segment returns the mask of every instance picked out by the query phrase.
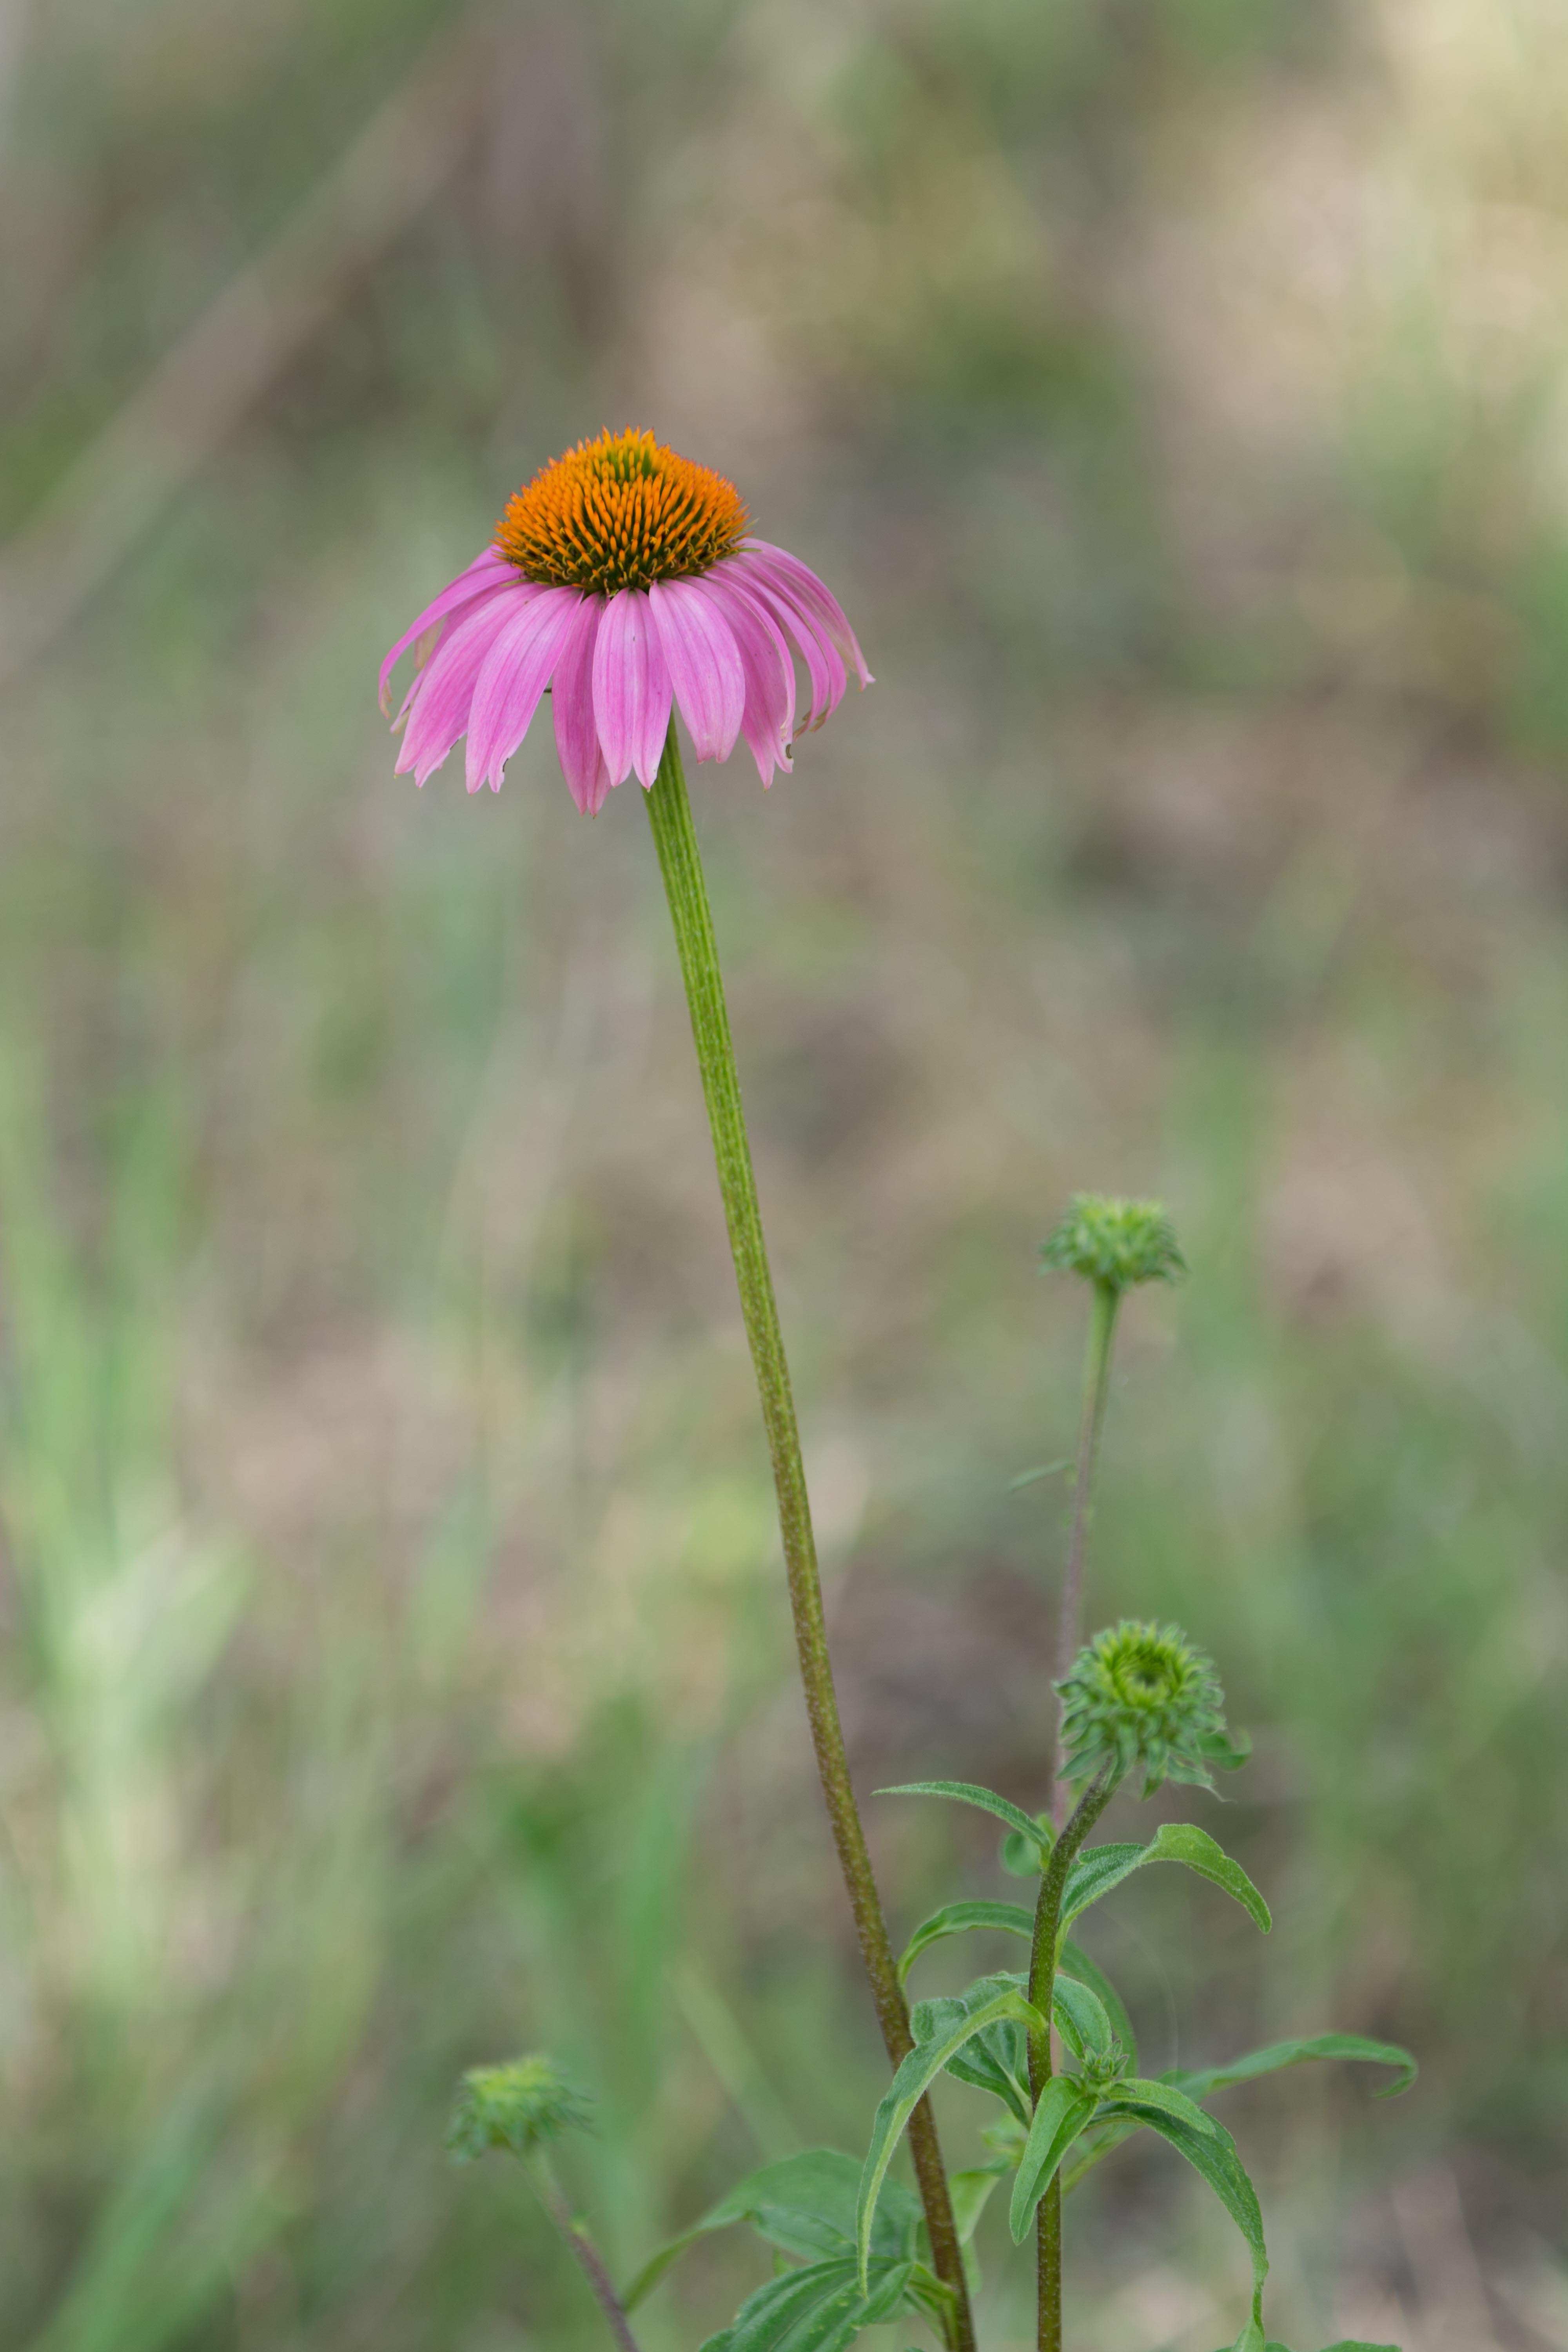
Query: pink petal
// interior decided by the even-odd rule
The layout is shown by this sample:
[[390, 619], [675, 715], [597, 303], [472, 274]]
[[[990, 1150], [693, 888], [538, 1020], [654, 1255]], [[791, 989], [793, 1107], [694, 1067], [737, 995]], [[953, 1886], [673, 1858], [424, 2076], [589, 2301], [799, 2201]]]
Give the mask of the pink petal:
[[844, 663], [825, 627], [756, 567], [748, 563], [746, 550], [716, 570], [728, 568], [737, 572], [751, 593], [781, 622], [795, 643], [805, 661], [812, 688], [812, 705], [805, 729], [815, 729], [822, 724], [842, 698], [847, 681]]
[[853, 631], [842, 609], [820, 578], [788, 550], [753, 540], [743, 551], [759, 556], [777, 584], [826, 628], [830, 639], [847, 660], [854, 665], [862, 688], [873, 681]]
[[468, 727], [467, 779], [470, 793], [487, 781], [499, 792], [505, 766], [523, 740], [583, 597], [576, 588], [544, 589], [510, 616], [493, 640], [476, 681]]
[[465, 612], [453, 623], [418, 680], [395, 772], [413, 772], [419, 785], [441, 764], [468, 727], [476, 680], [498, 633], [507, 626], [515, 608], [511, 592], [507, 591], [484, 598], [474, 611]]
[[738, 580], [724, 578], [717, 567], [701, 580], [702, 591], [717, 603], [733, 629], [745, 677], [745, 700], [741, 728], [756, 761], [763, 787], [769, 784], [775, 766], [792, 771], [788, 744], [795, 712], [795, 680], [793, 662], [779, 626], [768, 612]]
[[606, 605], [594, 651], [593, 694], [598, 734], [612, 786], [619, 783], [634, 767], [644, 787], [652, 788], [669, 722], [672, 690], [669, 670], [645, 593], [628, 589], [616, 594]]
[[696, 581], [655, 582], [647, 593], [671, 677], [675, 698], [689, 729], [699, 761], [727, 759], [738, 736], [745, 701], [745, 674], [732, 628]]
[[490, 546], [456, 577], [419, 615], [386, 655], [381, 668], [379, 685], [380, 705], [384, 714], [390, 710], [390, 681], [393, 669], [403, 653], [420, 636], [484, 589], [513, 583], [521, 590], [532, 584], [521, 581], [513, 567]]
[[582, 597], [557, 656], [552, 688], [554, 731], [562, 768], [576, 805], [585, 814], [596, 814], [610, 787], [609, 772], [601, 750], [594, 703], [593, 678], [595, 647], [605, 610], [604, 599], [595, 595]]

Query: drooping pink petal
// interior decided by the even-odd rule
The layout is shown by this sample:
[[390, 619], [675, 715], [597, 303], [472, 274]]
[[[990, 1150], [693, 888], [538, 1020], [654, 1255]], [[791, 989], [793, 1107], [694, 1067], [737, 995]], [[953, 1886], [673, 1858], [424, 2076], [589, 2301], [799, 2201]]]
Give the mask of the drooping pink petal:
[[593, 675], [595, 646], [605, 607], [601, 595], [583, 596], [557, 655], [552, 687], [552, 712], [556, 743], [563, 770], [576, 806], [585, 814], [596, 814], [610, 789], [609, 772], [601, 750], [594, 703]]
[[710, 572], [700, 583], [704, 593], [718, 604], [733, 630], [745, 677], [745, 698], [741, 729], [752, 751], [764, 788], [769, 784], [775, 766], [791, 772], [789, 744], [795, 709], [794, 665], [778, 624], [740, 580], [724, 576], [722, 565]]
[[495, 792], [500, 790], [504, 768], [525, 737], [583, 597], [576, 587], [543, 589], [506, 622], [492, 642], [476, 680], [468, 722], [466, 767], [468, 788], [471, 793], [488, 781]]
[[703, 593], [700, 583], [685, 579], [653, 583], [647, 593], [673, 685], [674, 696], [689, 729], [699, 761], [727, 759], [738, 736], [745, 701], [745, 677], [734, 633], [716, 605]]
[[837, 707], [846, 688], [847, 676], [844, 662], [826, 628], [760, 568], [748, 561], [750, 551], [742, 551], [723, 566], [740, 577], [755, 598], [773, 615], [794, 640], [805, 663], [812, 688], [811, 709], [803, 728], [812, 730], [820, 726]]
[[672, 686], [668, 666], [646, 593], [627, 588], [612, 597], [605, 607], [594, 653], [593, 694], [598, 735], [612, 785], [617, 785], [634, 767], [644, 786], [651, 789], [662, 753], [670, 715]]
[[483, 590], [512, 583], [524, 591], [531, 584], [521, 581], [515, 569], [492, 547], [488, 548], [458, 575], [419, 615], [387, 653], [381, 668], [379, 685], [380, 706], [384, 714], [390, 710], [390, 680], [397, 660], [411, 645]]
[[510, 591], [505, 591], [480, 600], [453, 622], [418, 680], [395, 772], [413, 772], [419, 785], [442, 763], [468, 724], [475, 683], [497, 635], [505, 628], [516, 609]]
[[818, 575], [786, 549], [753, 540], [743, 551], [761, 557], [764, 569], [774, 576], [777, 584], [825, 626], [830, 638], [847, 663], [854, 665], [862, 688], [874, 682], [854, 633], [844, 612]]

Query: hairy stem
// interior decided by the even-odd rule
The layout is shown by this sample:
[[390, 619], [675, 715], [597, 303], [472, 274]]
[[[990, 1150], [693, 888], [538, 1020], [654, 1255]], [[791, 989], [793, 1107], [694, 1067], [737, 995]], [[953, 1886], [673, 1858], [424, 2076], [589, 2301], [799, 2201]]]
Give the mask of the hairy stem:
[[[1076, 1459], [1073, 1515], [1068, 1556], [1059, 1595], [1054, 1674], [1058, 1683], [1069, 1675], [1081, 1641], [1082, 1592], [1089, 1532], [1092, 1517], [1093, 1489], [1109, 1391], [1112, 1342], [1121, 1295], [1115, 1284], [1096, 1281], [1085, 1359], [1080, 1421]], [[1071, 1787], [1063, 1776], [1065, 1761], [1058, 1702], [1058, 1725], [1053, 1789], [1053, 1816], [1059, 1830], [1071, 1806]]]
[[639, 2347], [605, 2263], [584, 2224], [573, 2214], [543, 2152], [537, 2150], [525, 2160], [531, 2180], [543, 2208], [580, 2266], [603, 2311], [620, 2352], [639, 2352]]
[[[1087, 1836], [1107, 1806], [1117, 1784], [1114, 1766], [1106, 1766], [1089, 1786], [1057, 1840], [1043, 1874], [1037, 1906], [1028, 1983], [1028, 1999], [1045, 2018], [1049, 2019], [1060, 1938], [1060, 1916], [1068, 1871]], [[1037, 2352], [1061, 2352], [1062, 2193], [1059, 2169], [1040, 2202], [1037, 2217]], [[1032, 2028], [1027, 2041], [1031, 2097], [1036, 2106], [1054, 2071], [1049, 2031]]]
[[[852, 1789], [833, 1682], [809, 1504], [785, 1354], [780, 1331], [710, 913], [673, 717], [663, 757], [647, 802], [684, 978], [740, 1297], [772, 1459], [799, 1666], [816, 1765], [863, 1958], [888, 2055], [895, 2067], [912, 2047], [907, 2011]], [[962, 2256], [933, 2116], [924, 2099], [910, 2120], [909, 2137], [937, 2274], [952, 2292], [954, 2352], [973, 2352], [974, 2338]]]

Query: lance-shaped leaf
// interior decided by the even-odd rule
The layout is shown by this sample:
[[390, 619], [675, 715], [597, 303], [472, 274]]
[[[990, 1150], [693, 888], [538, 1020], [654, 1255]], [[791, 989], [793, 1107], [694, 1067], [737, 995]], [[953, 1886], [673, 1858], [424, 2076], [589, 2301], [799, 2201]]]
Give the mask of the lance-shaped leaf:
[[[1024, 2029], [1011, 2015], [991, 2022], [963, 2042], [947, 2063], [946, 2069], [954, 2078], [999, 2098], [1019, 2122], [1027, 2126], [1031, 2105], [1027, 2084], [1027, 2052]], [[956, 2033], [962, 2023], [1006, 1988], [1023, 1993], [1027, 1980], [1020, 1974], [1003, 1971], [974, 1981], [961, 1993], [916, 2003], [910, 2013], [911, 2032], [917, 2044], [945, 2039]]]
[[1037, 1821], [997, 1793], [977, 1784], [948, 1780], [937, 1780], [896, 1786], [874, 1791], [879, 1795], [908, 1794], [934, 1796], [966, 1803], [998, 1818], [1044, 1853], [1048, 1853], [1055, 1837], [1048, 1824]]
[[[682, 2252], [706, 2234], [727, 2226], [749, 2223], [766, 2242], [804, 2261], [853, 2255], [860, 2162], [837, 2150], [816, 2149], [781, 2160], [750, 2174], [685, 2232], [660, 2248], [621, 2294], [622, 2305], [630, 2312], [643, 2301]], [[872, 2228], [872, 2261], [894, 2264], [914, 2258], [924, 2249], [919, 2200], [900, 2182], [888, 2182]]]
[[881, 2267], [868, 2290], [862, 2286], [852, 2252], [790, 2271], [771, 2280], [747, 2298], [731, 2326], [708, 2341], [702, 2352], [845, 2352], [863, 2327], [920, 2307], [911, 2294], [916, 2266], [911, 2263]]
[[1253, 2336], [1244, 2328], [1240, 2347], [1264, 2346], [1260, 2310], [1262, 2286], [1268, 2266], [1260, 2211], [1255, 2191], [1229, 2133], [1181, 2091], [1165, 2083], [1143, 2079], [1121, 2082], [1100, 2101], [1096, 2120], [1128, 2117], [1157, 2132], [1180, 2152], [1206, 2182], [1236, 2222], [1247, 2245], [1253, 2270]]
[[1129, 2071], [1136, 2073], [1137, 2042], [1128, 2012], [1111, 1980], [1085, 1950], [1071, 1939], [1063, 1940], [1058, 1972], [1072, 1977], [1096, 1992], [1110, 2020], [1110, 2025], [1127, 2055]]
[[1417, 2077], [1417, 2061], [1402, 2047], [1354, 2035], [1332, 2033], [1314, 2037], [1291, 2039], [1272, 2044], [1219, 2066], [1204, 2070], [1170, 2072], [1162, 2077], [1200, 2102], [1220, 2089], [1310, 2060], [1337, 2060], [1380, 2064], [1394, 2069], [1395, 2079], [1373, 2095], [1378, 2097], [1394, 2097], [1407, 2090]]
[[1075, 2077], [1056, 2075], [1046, 2085], [1038, 2101], [1014, 2186], [1009, 2216], [1011, 2233], [1016, 2243], [1023, 2240], [1041, 2200], [1068, 2149], [1095, 2112], [1098, 2095]]
[[1089, 1848], [1078, 1857], [1068, 1875], [1062, 1907], [1062, 1924], [1065, 1927], [1134, 1871], [1154, 1862], [1178, 1862], [1219, 1886], [1241, 1905], [1262, 1932], [1268, 1932], [1272, 1918], [1263, 1897], [1243, 1870], [1207, 1833], [1192, 1823], [1164, 1823], [1148, 1845], [1110, 1844]]
[[999, 2156], [983, 2166], [956, 2171], [950, 2178], [950, 2189], [956, 2228], [961, 2244], [968, 2245], [973, 2236], [978, 2221], [997, 2183], [1013, 2170], [1010, 2160]]
[[1067, 1973], [1058, 1973], [1053, 1989], [1052, 2002], [1053, 2017], [1066, 2044], [1080, 2063], [1089, 2060], [1110, 2064], [1112, 2050], [1112, 2027], [1106, 2011], [1097, 1993], [1090, 1987]]
[[898, 1964], [899, 1981], [905, 1983], [914, 1961], [924, 1950], [942, 1939], [963, 1933], [982, 1930], [1002, 1931], [1028, 1939], [1033, 1936], [1034, 1914], [1023, 1906], [978, 1899], [947, 1905], [922, 1921], [913, 1933]]
[[953, 2021], [930, 2041], [919, 2042], [901, 2062], [876, 2114], [870, 2143], [860, 2177], [857, 2220], [857, 2243], [862, 2284], [866, 2282], [870, 2254], [872, 2228], [888, 2168], [898, 2142], [916, 2105], [936, 2078], [964, 2046], [991, 2025], [1009, 2021], [1044, 2032], [1047, 2021], [1010, 1985], [1002, 1985], [994, 1993]]

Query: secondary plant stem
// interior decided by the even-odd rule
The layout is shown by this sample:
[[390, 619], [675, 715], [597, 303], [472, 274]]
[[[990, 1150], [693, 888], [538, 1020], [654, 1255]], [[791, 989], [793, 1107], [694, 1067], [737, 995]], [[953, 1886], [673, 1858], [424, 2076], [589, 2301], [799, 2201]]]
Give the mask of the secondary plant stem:
[[[676, 933], [741, 1301], [772, 1458], [799, 1665], [816, 1764], [865, 1966], [889, 2058], [896, 2067], [912, 2046], [908, 2016], [850, 1780], [832, 1675], [809, 1504], [788, 1371], [773, 1293], [710, 908], [673, 718], [647, 808]], [[933, 2116], [924, 2099], [910, 2120], [909, 2137], [937, 2274], [953, 2294], [954, 2352], [973, 2352], [974, 2337], [962, 2256]]]
[[603, 2260], [584, 2224], [574, 2217], [543, 2154], [537, 2150], [526, 2159], [530, 2179], [544, 2209], [581, 2267], [605, 2315], [620, 2352], [639, 2352], [639, 2347]]
[[[1095, 1477], [1109, 1391], [1111, 1348], [1121, 1294], [1116, 1284], [1096, 1281], [1086, 1350], [1080, 1422], [1076, 1460], [1073, 1515], [1068, 1556], [1059, 1595], [1054, 1675], [1058, 1684], [1069, 1675], [1081, 1641], [1082, 1591]], [[1071, 1805], [1071, 1788], [1063, 1777], [1065, 1756], [1060, 1732], [1058, 1726], [1053, 1788], [1053, 1817], [1059, 1829]]]
[[[1060, 1915], [1068, 1870], [1089, 1832], [1105, 1809], [1116, 1786], [1114, 1768], [1107, 1765], [1086, 1790], [1054, 1845], [1043, 1876], [1037, 1900], [1028, 1982], [1028, 1999], [1046, 2019], [1050, 2017], [1060, 1932]], [[1037, 2352], [1061, 2352], [1062, 2330], [1061, 2280], [1061, 2181], [1059, 2168], [1039, 2203], [1037, 2222], [1038, 2312]], [[1053, 2073], [1051, 2036], [1047, 2030], [1031, 2030], [1028, 2041], [1030, 2090], [1036, 2106]]]

